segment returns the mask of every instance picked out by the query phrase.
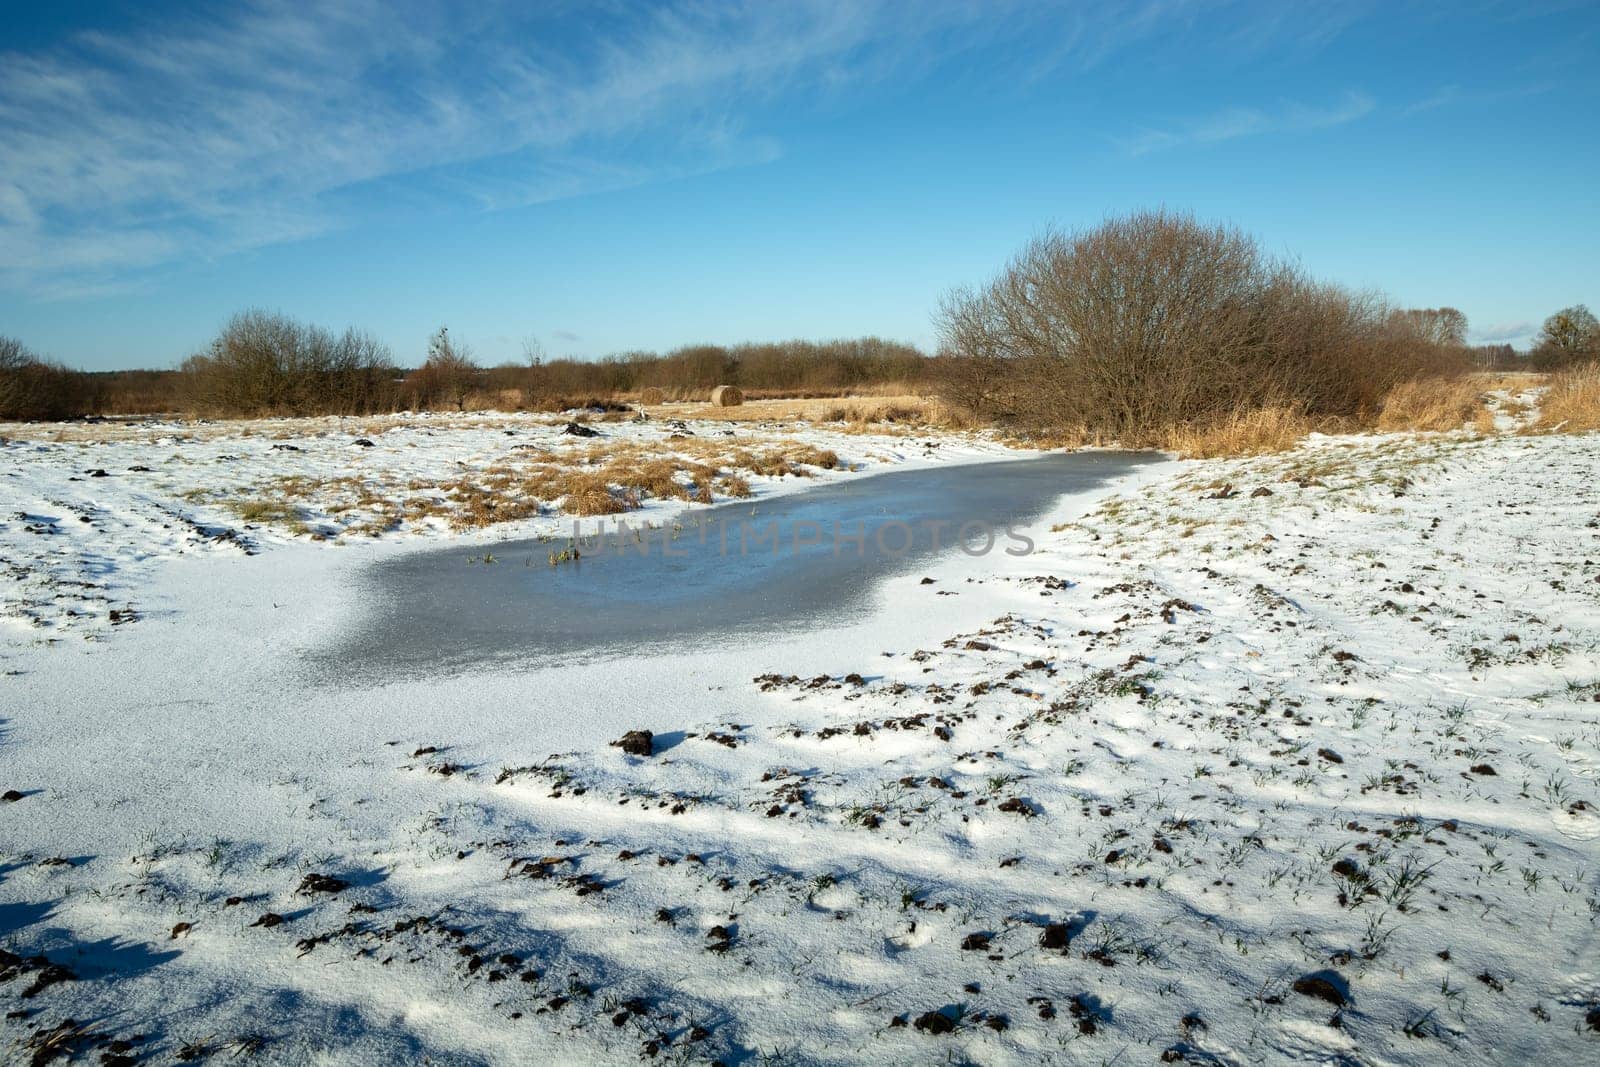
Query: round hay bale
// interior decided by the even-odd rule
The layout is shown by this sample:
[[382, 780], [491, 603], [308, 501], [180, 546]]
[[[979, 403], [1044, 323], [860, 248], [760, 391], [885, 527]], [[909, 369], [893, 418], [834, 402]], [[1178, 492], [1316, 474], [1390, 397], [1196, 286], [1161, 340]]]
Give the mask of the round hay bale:
[[646, 405], [659, 405], [665, 402], [665, 398], [662, 389], [655, 387], [648, 387], [640, 391], [639, 398], [639, 403]]
[[730, 407], [742, 405], [744, 399], [743, 393], [736, 386], [728, 385], [720, 385], [712, 390], [710, 402], [714, 407]]

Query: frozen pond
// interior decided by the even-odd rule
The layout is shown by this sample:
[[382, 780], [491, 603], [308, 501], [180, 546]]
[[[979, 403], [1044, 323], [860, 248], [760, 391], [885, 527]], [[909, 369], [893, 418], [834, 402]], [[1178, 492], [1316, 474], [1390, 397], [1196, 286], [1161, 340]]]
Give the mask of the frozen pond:
[[[730, 635], [775, 634], [847, 621], [869, 609], [875, 583], [949, 552], [1024, 554], [1047, 530], [1029, 528], [1060, 496], [1089, 490], [1162, 456], [1147, 453], [1083, 452], [879, 474], [765, 500], [727, 504], [693, 512], [666, 529], [647, 529], [623, 516], [578, 520], [583, 541], [509, 541], [488, 550], [448, 549], [415, 553], [374, 565], [361, 577], [365, 616], [329, 661], [339, 675], [405, 676], [523, 660], [537, 666], [679, 648], [686, 654]], [[579, 558], [550, 562], [574, 546]]]

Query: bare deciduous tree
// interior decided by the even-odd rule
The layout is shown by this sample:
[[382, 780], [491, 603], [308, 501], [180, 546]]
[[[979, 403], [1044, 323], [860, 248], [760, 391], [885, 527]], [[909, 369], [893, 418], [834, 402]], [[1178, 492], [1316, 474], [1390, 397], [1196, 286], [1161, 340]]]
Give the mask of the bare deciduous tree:
[[252, 310], [235, 315], [203, 353], [190, 357], [182, 367], [188, 402], [198, 410], [229, 414], [360, 414], [392, 409], [397, 402], [396, 371], [387, 348], [370, 336], [352, 328], [340, 336], [316, 326], [299, 323], [283, 314]]
[[[1395, 318], [1381, 299], [1314, 282], [1294, 267], [1268, 259], [1254, 240], [1231, 227], [1205, 225], [1184, 214], [1146, 210], [1073, 235], [1051, 231], [1034, 240], [986, 287], [950, 293], [939, 312], [944, 393], [987, 417], [1002, 417], [1042, 430], [1074, 425], [1131, 442], [1154, 439], [1171, 426], [1207, 423], [1245, 409], [1275, 404], [1298, 407], [1312, 414], [1351, 414], [1371, 409], [1394, 382], [1445, 361], [1439, 342], [1419, 336], [1406, 317]], [[1434, 311], [1426, 320], [1439, 336], [1453, 336], [1453, 317]]]
[[1391, 316], [1391, 324], [1398, 329], [1412, 331], [1421, 342], [1441, 346], [1460, 346], [1466, 344], [1467, 320], [1466, 315], [1453, 307], [1443, 307], [1434, 309], [1407, 309], [1394, 311]]
[[1600, 359], [1600, 323], [1585, 305], [1579, 304], [1560, 310], [1546, 319], [1531, 355], [1535, 365], [1541, 369], [1553, 369], [1579, 362]]

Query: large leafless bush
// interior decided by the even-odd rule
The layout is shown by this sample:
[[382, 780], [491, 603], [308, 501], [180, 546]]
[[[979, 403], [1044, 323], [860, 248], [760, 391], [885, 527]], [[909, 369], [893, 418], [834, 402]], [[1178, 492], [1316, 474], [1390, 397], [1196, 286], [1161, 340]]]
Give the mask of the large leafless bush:
[[351, 329], [339, 335], [276, 313], [254, 310], [236, 314], [204, 352], [188, 358], [182, 368], [186, 399], [193, 409], [217, 414], [254, 415], [363, 414], [394, 409], [398, 401], [397, 373], [387, 348], [367, 334]]
[[1434, 312], [1398, 315], [1380, 299], [1313, 281], [1297, 267], [1267, 257], [1255, 240], [1231, 227], [1205, 225], [1186, 215], [1149, 210], [1076, 233], [1049, 232], [1033, 241], [986, 287], [951, 292], [940, 310], [942, 393], [980, 415], [1047, 432], [1069, 426], [1132, 443], [1161, 441], [1174, 427], [1214, 424], [1255, 408], [1281, 407], [1315, 416], [1371, 414], [1394, 383], [1461, 362], [1452, 317]]

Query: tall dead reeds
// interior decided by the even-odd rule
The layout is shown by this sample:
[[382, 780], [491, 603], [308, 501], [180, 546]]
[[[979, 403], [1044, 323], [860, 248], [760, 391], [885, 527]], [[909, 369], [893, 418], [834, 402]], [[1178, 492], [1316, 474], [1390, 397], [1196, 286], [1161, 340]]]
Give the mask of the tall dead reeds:
[[1376, 422], [1376, 428], [1382, 431], [1451, 431], [1470, 425], [1486, 433], [1494, 429], [1493, 412], [1489, 409], [1483, 381], [1473, 377], [1445, 378], [1432, 377], [1402, 382], [1391, 389], [1384, 401]]
[[1545, 432], [1588, 432], [1600, 430], [1600, 361], [1578, 365], [1552, 375], [1540, 403], [1539, 415], [1533, 429]]

